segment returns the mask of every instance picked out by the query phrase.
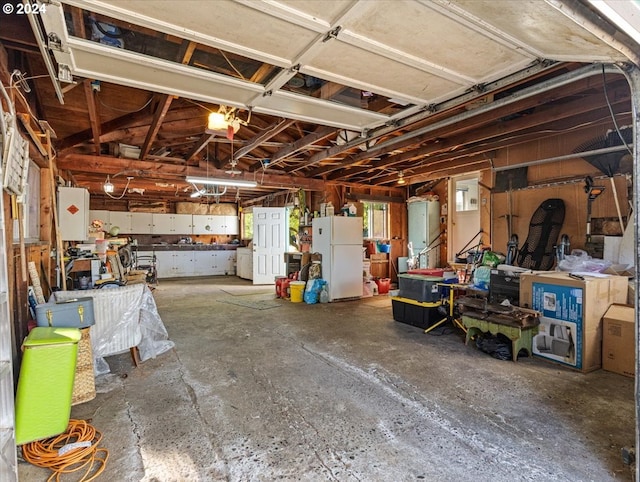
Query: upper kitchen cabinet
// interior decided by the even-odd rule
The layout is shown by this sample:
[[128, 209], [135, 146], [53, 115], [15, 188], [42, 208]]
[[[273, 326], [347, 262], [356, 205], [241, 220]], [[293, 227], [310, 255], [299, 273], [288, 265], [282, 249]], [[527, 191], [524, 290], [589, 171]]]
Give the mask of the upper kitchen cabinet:
[[239, 231], [239, 226], [238, 217], [234, 215], [193, 215], [193, 235], [204, 234], [231, 235], [238, 235]]
[[153, 228], [153, 217], [152, 213], [110, 211], [110, 223], [112, 228], [119, 227], [119, 234], [152, 234]]
[[95, 220], [101, 221], [103, 224], [102, 230], [108, 233], [111, 228], [110, 215], [110, 211], [106, 210], [90, 210], [90, 224]]
[[193, 234], [193, 219], [191, 214], [167, 214], [153, 213], [153, 234], [165, 234], [188, 235]]

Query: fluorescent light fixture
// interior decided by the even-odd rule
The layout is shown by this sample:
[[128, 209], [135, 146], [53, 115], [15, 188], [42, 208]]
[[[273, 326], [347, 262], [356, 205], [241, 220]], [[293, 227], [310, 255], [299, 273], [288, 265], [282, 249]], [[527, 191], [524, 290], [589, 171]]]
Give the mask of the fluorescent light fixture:
[[186, 182], [197, 184], [212, 185], [228, 186], [241, 187], [246, 187], [248, 188], [257, 186], [257, 182], [253, 181], [249, 181], [236, 179], [225, 179], [209, 178], [193, 177], [189, 176], [186, 178]]

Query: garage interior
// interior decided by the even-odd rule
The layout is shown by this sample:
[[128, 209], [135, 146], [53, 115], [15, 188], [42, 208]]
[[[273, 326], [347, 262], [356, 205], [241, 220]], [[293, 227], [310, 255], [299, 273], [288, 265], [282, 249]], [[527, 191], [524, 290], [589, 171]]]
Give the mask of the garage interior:
[[[565, 213], [558, 239], [596, 259], [604, 259], [609, 242], [632, 243], [624, 265], [617, 258], [610, 268], [626, 279], [623, 303], [635, 308], [637, 244], [637, 155], [640, 16], [636, 2], [571, 0], [495, 1], [342, 0], [328, 1], [30, 1], [6, 2], [0, 28], [0, 76], [3, 88], [3, 149], [11, 132], [24, 141], [24, 178], [11, 178], [3, 161], [3, 232], [6, 248], [0, 361], [3, 365], [2, 472], [10, 480], [46, 480], [50, 470], [16, 461], [12, 399], [31, 323], [28, 270], [34, 265], [47, 298], [56, 290], [73, 292], [83, 285], [64, 260], [92, 237], [90, 223], [74, 224], [87, 236], [68, 239], [59, 195], [69, 188], [87, 193], [87, 211], [123, 220], [126, 215], [225, 216], [238, 225], [233, 229], [152, 232], [111, 222], [105, 235], [153, 252], [185, 244], [234, 251], [252, 246], [243, 225], [252, 213], [285, 207], [304, 215], [375, 204], [385, 205], [385, 234], [366, 233], [362, 248], [388, 246], [369, 258], [376, 274], [397, 288], [403, 278], [401, 264], [411, 258], [409, 205], [437, 200], [437, 244], [427, 259], [428, 268], [457, 268], [468, 244], [506, 255], [514, 242], [523, 254], [536, 210], [548, 200], [561, 200]], [[600, 369], [581, 371], [531, 355], [500, 361], [475, 348], [458, 325], [446, 323], [431, 331], [395, 319], [391, 296], [380, 294], [355, 300], [312, 304], [275, 299], [274, 280], [264, 284], [236, 276], [234, 263], [209, 276], [163, 272], [148, 285], [173, 348], [139, 363], [130, 350], [108, 356], [109, 372], [96, 377], [96, 398], [72, 407], [71, 418], [88, 420], [104, 435], [101, 444], [110, 454], [100, 478], [136, 480], [636, 480], [637, 394], [633, 372], [625, 376]], [[469, 180], [476, 182], [473, 225], [457, 211], [458, 195]], [[248, 183], [224, 188], [187, 180], [194, 177]], [[222, 118], [222, 127], [210, 124], [210, 113]], [[295, 239], [301, 249], [302, 221]]]

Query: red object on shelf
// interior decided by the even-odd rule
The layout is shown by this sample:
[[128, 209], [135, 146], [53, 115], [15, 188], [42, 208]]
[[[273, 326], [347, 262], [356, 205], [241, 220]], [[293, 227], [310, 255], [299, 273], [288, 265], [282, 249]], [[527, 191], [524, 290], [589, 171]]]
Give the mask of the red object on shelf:
[[378, 287], [378, 293], [381, 294], [386, 294], [389, 292], [390, 286], [390, 278], [377, 278], [373, 281], [375, 281]]
[[408, 270], [406, 274], [414, 274], [430, 276], [437, 277], [443, 277], [444, 273], [444, 269], [436, 268], [421, 268], [417, 269]]
[[377, 250], [376, 243], [372, 242], [368, 242], [367, 245], [367, 252], [369, 255], [378, 253], [377, 252]]

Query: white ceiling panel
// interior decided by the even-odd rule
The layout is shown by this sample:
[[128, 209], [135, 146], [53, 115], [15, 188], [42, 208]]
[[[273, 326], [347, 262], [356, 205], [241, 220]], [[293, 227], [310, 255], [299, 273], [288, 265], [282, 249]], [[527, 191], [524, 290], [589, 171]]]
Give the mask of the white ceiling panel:
[[518, 65], [536, 58], [512, 47], [500, 43], [488, 36], [486, 32], [471, 30], [464, 24], [412, 0], [384, 1], [368, 2], [358, 17], [344, 24], [346, 31], [369, 40], [373, 43], [385, 45], [399, 56], [408, 55], [417, 58], [428, 59], [430, 63], [469, 78], [474, 82], [489, 76], [491, 71], [502, 70], [509, 65]]
[[[309, 29], [230, 0], [217, 0], [213, 1], [189, 0], [151, 2], [144, 0], [109, 0], [98, 2], [88, 2], [84, 0], [70, 0], [65, 2], [79, 7], [113, 16], [115, 8], [119, 18], [125, 18], [133, 23], [216, 47], [284, 67], [290, 66], [290, 59], [294, 59], [299, 53], [301, 47], [313, 41], [319, 34]], [[158, 2], [163, 6], [158, 8]]]
[[[612, 62], [628, 59], [568, 12], [573, 3], [562, 0], [168, 0], [61, 0], [66, 4], [234, 53], [262, 62], [287, 69], [271, 79], [267, 89], [258, 84], [248, 85], [238, 84], [238, 78], [214, 76], [205, 98], [240, 107], [257, 108], [295, 118], [312, 118], [320, 124], [360, 126], [380, 118], [380, 125], [390, 120], [389, 116], [361, 110], [361, 116], [345, 110], [340, 104], [323, 99], [320, 91], [306, 93], [311, 100], [278, 95], [289, 80], [299, 72], [361, 90], [418, 104], [446, 101], [485, 83], [520, 72], [539, 59], [585, 62]], [[182, 84], [163, 63], [158, 75], [133, 58], [125, 65], [115, 52], [108, 53], [97, 43], [83, 42], [81, 51], [74, 58], [74, 74], [97, 77], [152, 90], [201, 99], [207, 91], [206, 76], [189, 73], [190, 80]], [[91, 58], [92, 49], [100, 56], [111, 56], [114, 60], [101, 63]], [[56, 52], [57, 59], [73, 56], [73, 46], [70, 52]], [[396, 106], [393, 118], [401, 118], [402, 114]], [[50, 3], [48, 9], [62, 8], [55, 3]], [[357, 108], [357, 94], [352, 108]]]
[[538, 51], [545, 58], [557, 60], [566, 60], [570, 59], [586, 61], [623, 60], [623, 56], [618, 52], [587, 31], [581, 28], [572, 20], [544, 1], [536, 0], [458, 0], [454, 3], [456, 11], [462, 10], [475, 17], [482, 20], [485, 25], [490, 25], [492, 30], [499, 31], [512, 37]]
[[404, 64], [363, 50], [335, 40], [329, 48], [324, 49], [308, 65], [309, 69], [305, 70], [323, 78], [329, 77], [344, 84], [353, 84], [365, 90], [370, 90], [394, 97], [401, 94], [406, 99], [420, 99], [427, 101], [441, 96], [448, 92], [459, 89], [462, 85]]
[[240, 0], [241, 2], [254, 8], [263, 9], [264, 11], [274, 13], [277, 8], [279, 15], [284, 16], [303, 15], [316, 22], [328, 25], [345, 12], [358, 4], [359, 0], [332, 0], [328, 1], [308, 0], [282, 0], [275, 2], [258, 2], [254, 0]]

